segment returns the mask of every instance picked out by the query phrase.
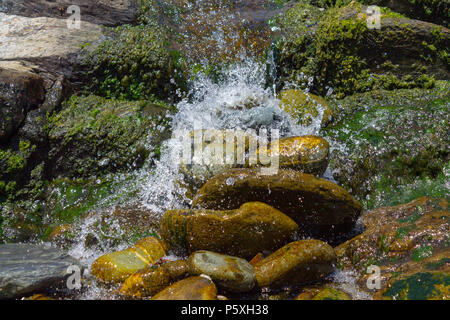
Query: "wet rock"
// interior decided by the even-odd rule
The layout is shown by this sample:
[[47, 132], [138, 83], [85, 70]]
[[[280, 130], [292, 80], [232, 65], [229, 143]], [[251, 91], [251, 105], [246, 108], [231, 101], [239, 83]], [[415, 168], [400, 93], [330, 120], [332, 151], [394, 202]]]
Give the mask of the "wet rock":
[[261, 261], [254, 265], [258, 287], [264, 287], [279, 288], [284, 286], [304, 284], [318, 280], [330, 274], [334, 269], [336, 258], [333, 248], [326, 243], [318, 240], [303, 240], [291, 243], [278, 250]]
[[283, 90], [279, 95], [280, 103], [280, 107], [288, 113], [301, 124], [306, 126], [310, 126], [316, 118], [321, 117], [321, 125], [325, 126], [330, 123], [333, 117], [333, 112], [328, 102], [324, 98], [310, 93], [306, 93], [300, 90]]
[[189, 273], [193, 275], [200, 275], [204, 274], [209, 276], [218, 286], [228, 291], [235, 292], [246, 292], [252, 290], [256, 282], [254, 269], [246, 260], [239, 258], [220, 254], [208, 251], [196, 251], [188, 258]]
[[9, 14], [31, 17], [45, 17], [61, 19], [68, 19], [73, 13], [66, 11], [72, 5], [77, 5], [80, 9], [80, 17], [81, 21], [85, 21], [97, 24], [102, 24], [108, 26], [114, 26], [129, 23], [133, 23], [137, 15], [137, 6], [136, 1], [130, 0], [60, 0], [53, 1], [39, 0], [30, 1], [23, 0], [2, 0], [0, 3], [0, 11]]
[[198, 276], [196, 277], [190, 277], [186, 279], [179, 281], [167, 288], [162, 291], [153, 297], [152, 300], [217, 300], [217, 289], [213, 282], [205, 276]]
[[350, 296], [345, 292], [341, 290], [326, 286], [321, 288], [303, 288], [302, 293], [297, 296], [294, 300], [352, 300]]
[[95, 174], [101, 174], [119, 171], [129, 171], [140, 167], [154, 150], [168, 135], [169, 127], [166, 115], [170, 110], [161, 106], [143, 102], [132, 102], [112, 100], [90, 95], [86, 97], [78, 97], [74, 96], [65, 104], [60, 112], [51, 116], [48, 120], [50, 149], [49, 153], [48, 166], [52, 168], [51, 173], [53, 177], [61, 176], [68, 177], [90, 177]]
[[163, 239], [172, 245], [184, 248], [191, 252], [199, 250], [207, 250], [244, 258], [250, 258], [262, 251], [273, 251], [291, 240], [298, 229], [298, 225], [291, 219], [283, 213], [264, 203], [255, 202], [243, 204], [239, 209], [226, 211], [212, 210], [175, 210], [167, 211], [161, 221], [161, 234]]
[[42, 78], [30, 67], [25, 66], [24, 64], [16, 61], [0, 61], [0, 117], [2, 120], [0, 123], [0, 142], [4, 142], [15, 132], [25, 119], [28, 111], [38, 106], [44, 99], [44, 83]]
[[161, 241], [154, 237], [148, 237], [138, 241], [134, 246], [122, 251], [114, 252], [106, 254], [95, 260], [91, 267], [91, 273], [100, 280], [107, 282], [120, 283], [139, 270], [151, 265], [152, 265], [165, 255], [166, 245]]
[[438, 272], [448, 272], [448, 241], [449, 219], [448, 204], [446, 200], [442, 200], [430, 198], [421, 198], [407, 204], [389, 208], [382, 208], [366, 213], [362, 219], [367, 228], [363, 233], [335, 248], [339, 267], [345, 270], [351, 269], [358, 271], [360, 275], [358, 283], [362, 290], [370, 291], [367, 285], [371, 275], [369, 267], [376, 266], [380, 269], [380, 281], [381, 289], [376, 291], [383, 291], [397, 280], [405, 279], [417, 273]]
[[449, 75], [446, 50], [449, 40], [450, 32], [447, 28], [422, 21], [409, 19], [386, 9], [381, 15], [379, 28], [369, 28], [367, 21], [368, 14], [367, 7], [353, 0], [349, 5], [342, 7], [332, 7], [319, 15], [311, 14], [311, 6], [301, 2], [285, 13], [286, 24], [297, 26], [293, 28], [286, 28], [282, 25], [284, 37], [277, 44], [276, 56], [279, 69], [281, 85], [292, 83], [297, 84], [301, 88], [309, 88], [312, 92], [323, 96], [332, 92], [339, 98], [358, 92], [365, 92], [371, 89], [428, 88], [433, 86], [432, 75], [439, 79], [448, 79]]
[[158, 266], [150, 266], [135, 273], [125, 280], [125, 281], [120, 289], [120, 293], [126, 296], [137, 298], [149, 297], [154, 295], [161, 291], [186, 275], [188, 271], [188, 264], [184, 261], [180, 260], [178, 261], [168, 262]]
[[263, 201], [289, 216], [301, 225], [306, 225], [311, 232], [324, 236], [328, 234], [331, 239], [337, 235], [342, 235], [352, 229], [361, 209], [360, 203], [342, 188], [327, 180], [318, 178], [311, 175], [289, 170], [281, 169], [274, 175], [263, 175], [256, 169], [235, 169], [216, 176], [210, 180], [203, 186], [194, 199], [193, 205], [201, 208], [226, 210], [236, 208], [244, 203], [252, 201]]
[[34, 292], [39, 291], [47, 290], [51, 288], [63, 287], [68, 276], [67, 270], [69, 266], [78, 266], [82, 272], [83, 268], [79, 262], [61, 250], [40, 245], [24, 244], [2, 244], [0, 247], [0, 299], [9, 299]]
[[274, 141], [269, 147], [267, 154], [273, 157], [278, 157], [279, 161], [279, 167], [283, 169], [291, 169], [306, 173], [322, 176], [328, 167], [329, 143], [324, 139], [318, 136], [311, 136], [291, 137], [285, 138], [278, 140], [278, 151], [273, 147]]

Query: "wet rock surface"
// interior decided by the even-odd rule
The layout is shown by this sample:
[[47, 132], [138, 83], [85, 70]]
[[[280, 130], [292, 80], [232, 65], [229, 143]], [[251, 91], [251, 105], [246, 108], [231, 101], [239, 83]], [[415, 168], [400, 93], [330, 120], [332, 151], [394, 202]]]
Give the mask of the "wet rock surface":
[[207, 250], [244, 258], [251, 258], [259, 252], [267, 250], [273, 250], [291, 240], [294, 236], [298, 228], [297, 224], [283, 213], [264, 203], [255, 202], [243, 204], [239, 209], [226, 211], [214, 210], [177, 210], [167, 211], [161, 221], [161, 235], [163, 239], [174, 246], [180, 247], [191, 252], [199, 250]]
[[193, 275], [199, 275], [204, 274], [209, 276], [219, 287], [232, 292], [246, 292], [252, 290], [256, 283], [255, 272], [252, 266], [245, 260], [240, 258], [218, 254], [213, 252], [205, 251], [196, 251], [188, 259], [189, 273]]
[[70, 275], [67, 271], [69, 266], [76, 266], [83, 270], [81, 263], [61, 250], [40, 245], [24, 244], [0, 244], [0, 299], [10, 299], [34, 292], [59, 287], [64, 287], [66, 279]]
[[215, 285], [211, 280], [206, 277], [202, 276], [196, 277], [190, 277], [186, 279], [180, 281], [165, 289], [153, 297], [152, 300], [217, 300], [217, 289]]
[[353, 226], [361, 210], [360, 204], [346, 191], [328, 180], [317, 178], [311, 175], [289, 170], [281, 169], [274, 175], [262, 175], [257, 169], [236, 169], [217, 175], [206, 183], [198, 193], [194, 199], [193, 205], [201, 208], [233, 209], [246, 202], [253, 201], [264, 201], [283, 212], [302, 225], [308, 225], [312, 231], [314, 227], [320, 230], [322, 235], [326, 234], [325, 229], [345, 230], [349, 231]]

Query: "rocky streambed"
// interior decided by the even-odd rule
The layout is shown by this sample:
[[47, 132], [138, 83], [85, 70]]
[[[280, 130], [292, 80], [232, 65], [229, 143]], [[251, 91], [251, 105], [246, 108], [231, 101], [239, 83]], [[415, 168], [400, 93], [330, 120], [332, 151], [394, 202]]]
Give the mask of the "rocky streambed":
[[[0, 2], [0, 299], [198, 299], [202, 300], [247, 299], [345, 300], [356, 299], [449, 299], [449, 230], [448, 207], [449, 183], [449, 123], [448, 4], [414, 1], [413, 10], [408, 1], [231, 1], [61, 1], [4, 1]], [[214, 162], [214, 150], [225, 150], [224, 137], [232, 130], [246, 158], [241, 162]], [[204, 162], [188, 162], [176, 153], [186, 147], [176, 136], [185, 131], [193, 149], [201, 151]], [[259, 157], [266, 153], [277, 158], [276, 172], [266, 173], [269, 165], [251, 162], [252, 151]], [[380, 28], [369, 28], [367, 5], [389, 6], [380, 8]], [[68, 26], [68, 5], [80, 7], [81, 29]], [[257, 134], [276, 129], [278, 136], [264, 141]], [[267, 143], [267, 148], [253, 145], [254, 141]]]

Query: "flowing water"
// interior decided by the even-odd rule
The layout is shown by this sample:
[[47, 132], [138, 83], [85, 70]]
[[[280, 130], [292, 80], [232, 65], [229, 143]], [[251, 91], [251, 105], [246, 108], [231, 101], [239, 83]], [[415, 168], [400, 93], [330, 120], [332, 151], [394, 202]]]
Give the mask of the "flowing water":
[[[259, 22], [277, 11], [270, 6], [272, 11], [267, 11], [268, 6], [261, 7], [261, 1], [241, 1], [229, 2], [211, 1], [215, 6], [211, 5], [210, 1], [183, 1], [185, 7], [183, 24], [178, 27], [185, 31], [181, 33], [187, 40], [181, 46], [189, 47], [194, 56], [200, 56], [204, 59], [213, 59], [221, 55], [232, 56], [234, 61], [228, 65], [219, 83], [202, 73], [197, 73], [190, 86], [189, 92], [177, 105], [177, 113], [170, 118], [172, 130], [193, 130], [196, 123], [201, 123], [203, 129], [232, 129], [241, 130], [265, 128], [278, 129], [281, 137], [295, 136], [320, 133], [323, 111], [319, 109], [319, 114], [308, 127], [300, 125], [279, 107], [280, 103], [271, 85], [274, 79], [270, 77], [273, 64], [271, 53], [266, 54], [266, 61], [262, 60], [260, 53], [262, 48], [267, 42], [252, 44], [253, 39], [270, 31], [258, 27], [258, 23], [249, 23], [250, 19]], [[138, 171], [129, 175], [119, 175], [115, 177], [121, 186], [116, 190], [115, 195], [102, 200], [98, 205], [98, 210], [78, 223], [80, 232], [69, 253], [89, 266], [95, 259], [106, 252], [121, 250], [131, 245], [126, 241], [121, 241], [121, 236], [125, 233], [114, 214], [116, 207], [125, 206], [144, 209], [152, 212], [155, 223], [167, 209], [187, 208], [190, 202], [184, 195], [184, 190], [176, 183], [180, 178], [179, 170], [181, 158], [174, 156], [183, 147], [177, 139], [169, 139], [163, 143], [160, 159], [154, 163], [149, 161]], [[91, 281], [88, 286], [77, 298], [84, 299], [110, 299], [115, 298], [113, 291], [102, 287]], [[333, 276], [341, 286], [355, 288], [353, 275], [337, 273]], [[94, 246], [87, 246], [87, 238], [93, 235], [100, 241]], [[253, 27], [250, 40], [242, 31], [242, 24], [247, 28]], [[130, 189], [135, 190], [134, 196], [117, 197], [116, 194], [128, 194]], [[332, 180], [332, 173], [328, 170], [324, 177]], [[107, 232], [100, 226], [105, 223], [109, 226]], [[191, 47], [194, 42], [200, 42], [201, 46]], [[164, 258], [171, 260], [178, 258], [172, 255]], [[106, 238], [118, 241], [108, 241], [100, 240]], [[196, 29], [200, 24], [202, 29]]]

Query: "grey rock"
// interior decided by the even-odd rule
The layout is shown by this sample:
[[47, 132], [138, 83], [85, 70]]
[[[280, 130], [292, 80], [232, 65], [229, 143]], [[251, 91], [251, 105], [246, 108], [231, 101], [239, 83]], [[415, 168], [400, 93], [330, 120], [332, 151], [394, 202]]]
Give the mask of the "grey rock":
[[82, 272], [82, 267], [79, 261], [60, 250], [42, 245], [24, 244], [2, 244], [0, 247], [0, 299], [10, 299], [33, 292], [47, 289], [51, 287], [64, 285], [65, 280], [70, 275], [67, 272], [68, 267], [72, 265], [78, 266]]

